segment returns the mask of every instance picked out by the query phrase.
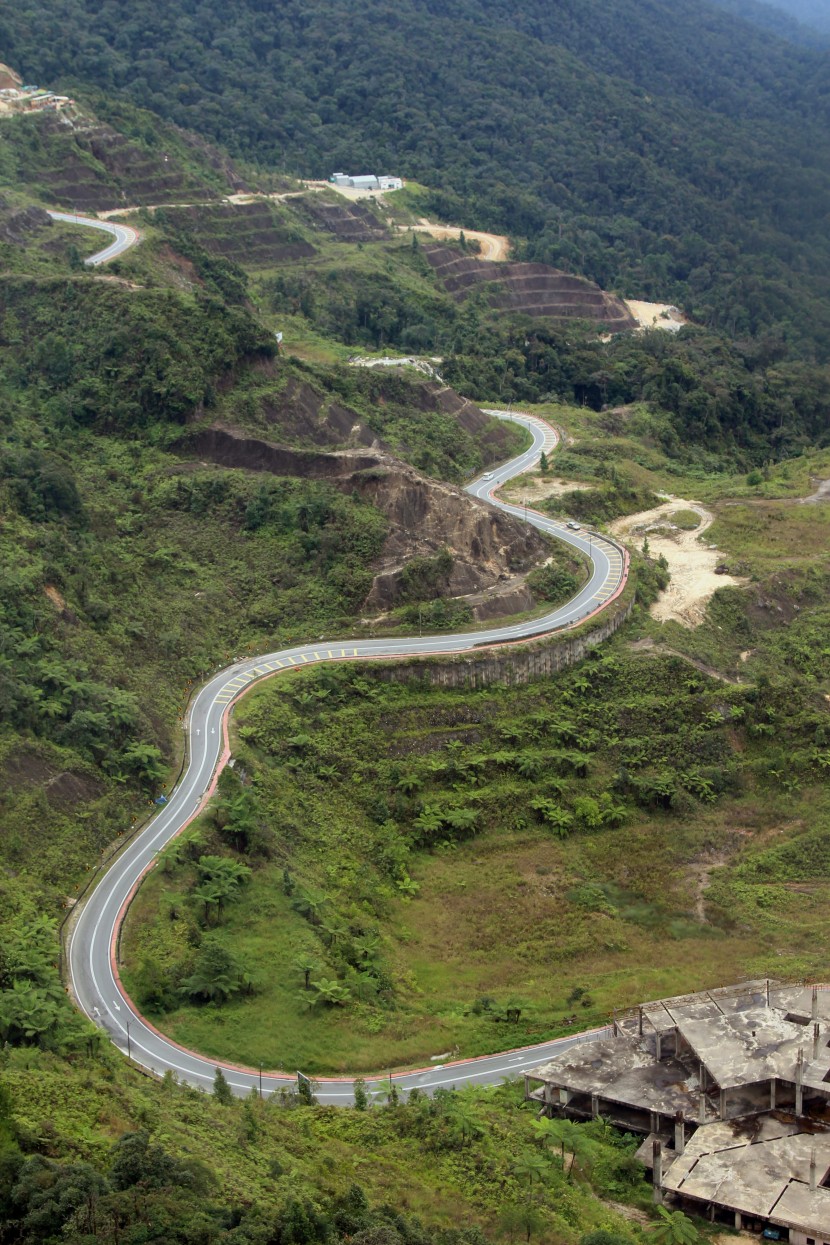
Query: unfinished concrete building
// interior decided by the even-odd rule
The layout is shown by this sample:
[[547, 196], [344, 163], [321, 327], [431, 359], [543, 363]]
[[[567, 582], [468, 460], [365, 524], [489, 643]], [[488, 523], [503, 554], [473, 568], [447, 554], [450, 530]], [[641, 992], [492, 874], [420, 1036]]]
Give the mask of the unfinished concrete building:
[[830, 1245], [830, 989], [754, 981], [737, 986], [653, 1002], [617, 1017], [603, 1036], [572, 1048], [526, 1074], [526, 1097], [540, 1105], [540, 1113], [583, 1119], [601, 1117], [620, 1128], [648, 1135], [637, 1154], [653, 1172], [655, 1197], [709, 1218], [760, 1231], [767, 1229], [795, 1245]]

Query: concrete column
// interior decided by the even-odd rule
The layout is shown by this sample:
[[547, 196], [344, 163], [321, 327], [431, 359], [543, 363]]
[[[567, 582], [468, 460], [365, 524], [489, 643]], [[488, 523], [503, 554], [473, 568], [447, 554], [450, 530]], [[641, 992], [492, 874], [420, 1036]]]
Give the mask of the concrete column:
[[734, 1216], [734, 1225], [736, 1231], [742, 1231], [742, 1216], [740, 1211], [735, 1211]]
[[812, 1057], [814, 1060], [818, 1058], [820, 1037], [820, 1026], [816, 1021], [813, 1025], [813, 1036]]
[[722, 1120], [726, 1118], [726, 1090], [721, 1088], [719, 1096], [719, 1119]]
[[559, 1093], [559, 1105], [565, 1106], [569, 1104], [570, 1095], [568, 1091], [564, 1088], [559, 1088], [558, 1095]]
[[818, 1019], [818, 989], [816, 985], [813, 984], [811, 998], [811, 1018], [814, 1024], [814, 1026]]
[[799, 1048], [796, 1063], [795, 1111], [796, 1116], [801, 1116], [803, 1112], [803, 1048]]
[[638, 1009], [638, 1031], [640, 1036], [644, 1035], [643, 1034], [643, 1010], [641, 1005]]
[[698, 1110], [700, 1122], [701, 1124], [705, 1122], [706, 1118], [706, 1097], [705, 1093], [701, 1088], [699, 1095], [699, 1103]]
[[653, 1201], [657, 1204], [662, 1204], [662, 1143], [658, 1140], [653, 1141]]
[[591, 1110], [592, 1118], [597, 1118], [599, 1114], [599, 1099], [597, 1094], [591, 1094]]
[[811, 1151], [811, 1155], [809, 1173], [809, 1185], [811, 1193], [815, 1193], [817, 1189], [817, 1177], [816, 1154], [815, 1146]]
[[770, 1082], [770, 1109], [774, 1110], [776, 1106], [776, 1082], [774, 1078]]
[[656, 1057], [658, 1061], [661, 1059], [662, 1051], [662, 1040], [661, 1035], [658, 1031], [655, 1035]]
[[685, 1125], [683, 1113], [679, 1111], [678, 1116], [675, 1120], [674, 1137], [674, 1147], [677, 1154], [682, 1155], [685, 1149]]

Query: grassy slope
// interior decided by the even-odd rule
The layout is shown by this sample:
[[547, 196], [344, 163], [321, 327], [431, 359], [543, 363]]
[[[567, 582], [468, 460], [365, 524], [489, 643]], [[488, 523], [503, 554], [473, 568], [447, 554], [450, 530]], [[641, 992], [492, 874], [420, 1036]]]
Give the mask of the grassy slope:
[[[713, 501], [719, 517], [711, 538], [751, 581], [749, 589], [716, 593], [706, 624], [692, 632], [640, 616], [637, 626], [613, 645], [618, 670], [604, 681], [591, 666], [529, 689], [473, 692], [420, 691], [375, 685], [356, 693], [315, 674], [304, 692], [287, 680], [262, 689], [238, 712], [239, 753], [253, 774], [263, 820], [277, 836], [272, 863], [258, 865], [251, 888], [218, 930], [258, 978], [261, 994], [216, 1008], [180, 1007], [165, 1022], [179, 1039], [246, 1060], [332, 1069], [375, 1068], [423, 1058], [456, 1045], [467, 1055], [556, 1031], [574, 1010], [586, 1022], [603, 1018], [611, 1007], [752, 973], [823, 974], [820, 937], [828, 884], [821, 846], [830, 814], [823, 782], [829, 681], [820, 655], [830, 641], [830, 614], [826, 607], [828, 506], [803, 506], [792, 500], [731, 502], [731, 494], [792, 490], [823, 469], [826, 453], [793, 463], [759, 487], [675, 464], [631, 434], [617, 438], [616, 471], [639, 490], [672, 488]], [[299, 916], [281, 888], [285, 866], [301, 888], [328, 894], [328, 911], [355, 931], [376, 930], [391, 990], [339, 1009], [305, 1010], [296, 954], [311, 948], [322, 976], [354, 981], [328, 934]], [[628, 806], [624, 826], [590, 831], [576, 819], [571, 836], [560, 842], [528, 806], [550, 783], [552, 752], [562, 744], [532, 725], [539, 708], [597, 728], [585, 779], [568, 776], [556, 802], [572, 813], [579, 795], [608, 793]], [[172, 970], [187, 959], [182, 930], [164, 915], [172, 903], [196, 937], [185, 872], [154, 876], [132, 916], [133, 968], [140, 957], [161, 955]], [[422, 806], [469, 806], [478, 812], [474, 838], [456, 843], [445, 829], [428, 850], [418, 846], [417, 818]], [[633, 789], [619, 793], [620, 766], [637, 775], [687, 774], [675, 808], [655, 811]], [[559, 409], [557, 418], [582, 439], [566, 453], [601, 490], [621, 485], [590, 474], [597, 417]], [[389, 817], [405, 868], [421, 887], [414, 900], [398, 895], [389, 867]], [[658, 652], [661, 645], [723, 670], [745, 686], [730, 687]], [[524, 1008], [519, 1032], [495, 1020], [514, 1001]], [[542, 774], [524, 779], [515, 768], [524, 752], [539, 758]], [[657, 656], [628, 649], [638, 635], [658, 644]], [[312, 736], [302, 757], [283, 741], [300, 733]], [[581, 988], [592, 1000], [587, 1006], [567, 1001]], [[494, 1015], [474, 1003], [489, 995]]]
[[[155, 1083], [127, 1069], [115, 1056], [70, 1065], [42, 1052], [14, 1051], [3, 1062], [2, 1081], [13, 1093], [16, 1126], [41, 1150], [104, 1167], [112, 1143], [125, 1132], [147, 1129], [168, 1152], [202, 1162], [215, 1176], [209, 1199], [236, 1208], [237, 1216], [253, 1205], [264, 1220], [293, 1198], [309, 1199], [319, 1207], [359, 1183], [373, 1205], [388, 1205], [404, 1216], [418, 1216], [428, 1230], [476, 1225], [493, 1236], [504, 1208], [527, 1199], [527, 1189], [516, 1169], [528, 1152], [541, 1151], [532, 1128], [533, 1113], [525, 1108], [516, 1086], [449, 1096], [432, 1111], [413, 1105], [394, 1107], [377, 1105], [367, 1113], [303, 1107], [287, 1110], [270, 1103], [238, 1103], [224, 1108], [200, 1093]], [[648, 1192], [628, 1159], [632, 1147], [598, 1125], [584, 1128], [586, 1153], [572, 1180], [566, 1180], [555, 1162], [544, 1187], [533, 1192], [541, 1217], [539, 1229], [543, 1239], [574, 1245], [582, 1232], [595, 1228], [640, 1232], [596, 1197], [596, 1192], [645, 1206]], [[460, 1134], [453, 1111], [462, 1111], [469, 1133]]]
[[[773, 609], [756, 608], [744, 594], [720, 594], [708, 624], [693, 634], [640, 621], [639, 628], [709, 662], [735, 662], [747, 645], [755, 649], [745, 670], [772, 679], [750, 726], [710, 727], [746, 778], [742, 796], [650, 816], [634, 810], [625, 826], [555, 841], [540, 825], [514, 826], [515, 805], [526, 802], [533, 784], [497, 773], [482, 789], [487, 820], [479, 837], [450, 849], [414, 852], [409, 863], [421, 890], [411, 902], [392, 891], [377, 918], [388, 962], [400, 973], [398, 1051], [426, 1009], [411, 980], [434, 993], [443, 1011], [435, 1028], [475, 1050], [499, 1044], [506, 1025], [462, 1012], [479, 991], [493, 993], [499, 1008], [512, 999], [516, 977], [526, 971], [523, 1024], [551, 1030], [568, 1008], [587, 1021], [617, 1001], [677, 988], [688, 981], [689, 950], [701, 957], [711, 981], [732, 977], [738, 962], [751, 971], [819, 972], [828, 871], [824, 842], [827, 811], [821, 781], [826, 681], [815, 655], [828, 647], [825, 580], [808, 569], [804, 550], [823, 551], [826, 508], [807, 511], [774, 503], [759, 529], [755, 505], [722, 509], [718, 539], [729, 555], [749, 560]], [[144, 737], [175, 742], [175, 720], [190, 677], [244, 642], [261, 643], [266, 630], [253, 605], [274, 593], [261, 578], [263, 561], [299, 556], [291, 533], [241, 532], [253, 482], [233, 472], [176, 475], [164, 435], [75, 432], [47, 423], [43, 394], [23, 384], [8, 323], [4, 335], [6, 447], [70, 451], [85, 524], [3, 515], [15, 593], [66, 658], [88, 662], [102, 680], [134, 690], [142, 706]], [[469, 1148], [407, 1140], [395, 1117], [270, 1112], [255, 1144], [244, 1108], [230, 1108], [218, 1130], [215, 1104], [138, 1080], [109, 1050], [91, 1059], [76, 1050], [70, 1061], [24, 1047], [2, 1054], [2, 1079], [15, 1091], [15, 1113], [29, 1150], [102, 1161], [107, 1143], [126, 1129], [147, 1126], [175, 1152], [191, 1151], [214, 1166], [230, 1198], [280, 1204], [298, 1187], [318, 1197], [358, 1174], [373, 1194], [417, 1208], [432, 1223], [468, 1220], [495, 1229], [497, 1207], [520, 1193], [510, 1164], [529, 1140], [528, 1118], [502, 1090], [474, 1105], [486, 1141]], [[53, 910], [100, 845], [143, 807], [142, 796], [108, 780], [82, 748], [6, 726], [3, 757], [23, 749], [38, 764], [4, 790], [5, 912], [31, 893]], [[331, 818], [322, 785], [312, 772], [289, 775], [310, 823], [295, 827], [293, 848], [308, 878], [345, 895], [348, 918], [362, 902], [374, 921], [377, 894], [350, 893], [378, 820], [365, 806], [391, 775], [366, 771], [357, 785], [350, 759]], [[666, 487], [709, 499], [801, 492], [808, 470], [820, 475], [827, 454], [791, 464], [755, 487], [664, 458], [651, 420], [603, 430], [604, 416], [555, 410], [571, 429], [609, 438], [618, 467], [643, 489]], [[570, 1241], [589, 1226], [619, 1226], [612, 1212], [555, 1179], [541, 1192], [547, 1237]], [[121, 276], [160, 289], [173, 286], [190, 303], [195, 285], [151, 226], [146, 244], [121, 263]], [[258, 870], [252, 889], [272, 905], [286, 954], [295, 935], [317, 938], [268, 879], [281, 883], [282, 862]], [[546, 688], [469, 698], [474, 703], [498, 702], [500, 720], [523, 726], [533, 699], [562, 688], [558, 680]], [[391, 1055], [382, 1007], [369, 1004], [361, 1019], [360, 1048], [368, 1063]], [[33, 241], [20, 268], [66, 279], [73, 256]], [[324, 819], [342, 840], [344, 867], [328, 872], [307, 831]], [[317, 626], [339, 606], [306, 591], [301, 575], [289, 613]], [[330, 1035], [342, 1038], [343, 1024], [312, 1030], [304, 1013], [299, 1053], [322, 1060]], [[730, 863], [713, 877], [704, 911], [717, 935], [695, 920], [700, 874], [722, 850]], [[648, 682], [675, 669], [666, 659], [631, 658], [622, 643], [621, 664]], [[468, 698], [432, 692], [410, 706], [455, 715]], [[590, 760], [588, 784], [607, 790], [615, 758], [600, 749]], [[495, 959], [491, 908], [507, 923], [519, 949]], [[613, 1150], [598, 1153], [593, 1180], [597, 1191], [624, 1196], [624, 1182], [603, 1182]], [[269, 816], [279, 831], [287, 815], [276, 779], [263, 783]], [[379, 733], [368, 703], [364, 742], [381, 758], [391, 730]], [[190, 562], [187, 592], [169, 593], [170, 559]], [[733, 694], [700, 679], [695, 702], [732, 703]], [[228, 587], [250, 609], [243, 629], [226, 609]], [[274, 974], [274, 996], [296, 1002], [299, 982]], [[426, 773], [427, 791], [458, 799], [446, 776]], [[596, 454], [581, 457], [583, 478], [605, 486]], [[61, 606], [43, 594], [46, 583], [58, 587], [76, 621], [58, 616]], [[414, 723], [410, 742], [434, 747], [431, 729]], [[592, 1003], [568, 1002], [565, 985], [587, 988]], [[78, 785], [43, 791], [49, 777], [70, 774]], [[778, 605], [796, 620], [786, 633], [775, 627]], [[332, 714], [321, 743], [340, 744]], [[469, 896], [484, 881], [488, 908]], [[286, 1168], [285, 1178], [274, 1179], [274, 1157]], [[264, 691], [258, 711], [266, 717], [272, 708]], [[43, 285], [42, 317], [54, 288]], [[539, 940], [539, 913], [551, 922]], [[231, 907], [228, 928], [245, 914]], [[579, 782], [564, 797], [571, 807]]]

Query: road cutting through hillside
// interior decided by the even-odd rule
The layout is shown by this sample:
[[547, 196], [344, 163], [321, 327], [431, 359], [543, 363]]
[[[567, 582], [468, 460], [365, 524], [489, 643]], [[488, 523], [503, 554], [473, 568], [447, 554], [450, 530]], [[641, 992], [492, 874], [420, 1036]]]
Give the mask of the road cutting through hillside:
[[[194, 697], [187, 715], [187, 761], [181, 777], [160, 812], [109, 862], [94, 888], [77, 908], [68, 944], [69, 979], [77, 1006], [133, 1061], [157, 1076], [171, 1071], [178, 1079], [206, 1091], [211, 1088], [217, 1066], [222, 1068], [235, 1095], [246, 1095], [255, 1087], [268, 1094], [297, 1086], [297, 1074], [243, 1068], [187, 1050], [168, 1038], [143, 1017], [122, 986], [118, 968], [118, 936], [132, 898], [162, 849], [200, 814], [213, 796], [220, 772], [230, 758], [229, 717], [235, 703], [261, 680], [321, 662], [380, 660], [462, 654], [504, 644], [517, 643], [571, 628], [600, 612], [623, 592], [628, 576], [628, 553], [612, 539], [496, 498], [493, 493], [510, 478], [532, 469], [543, 451], [549, 455], [557, 445], [557, 432], [537, 416], [489, 410], [491, 416], [519, 424], [531, 434], [531, 447], [506, 464], [477, 478], [466, 490], [471, 495], [506, 512], [571, 545], [591, 561], [591, 577], [571, 601], [540, 618], [471, 633], [437, 636], [329, 641], [292, 647], [235, 663], [213, 675]], [[597, 1030], [529, 1047], [380, 1078], [367, 1078], [369, 1090], [387, 1089], [390, 1080], [402, 1090], [496, 1083], [550, 1058], [554, 1052], [605, 1032]], [[354, 1099], [351, 1078], [320, 1078], [316, 1092], [320, 1101], [345, 1106]]]
[[137, 244], [140, 240], [140, 233], [132, 227], [74, 213], [48, 210], [48, 215], [55, 221], [96, 229], [111, 235], [114, 240], [101, 250], [89, 257], [83, 262], [90, 267], [97, 267], [120, 256]]

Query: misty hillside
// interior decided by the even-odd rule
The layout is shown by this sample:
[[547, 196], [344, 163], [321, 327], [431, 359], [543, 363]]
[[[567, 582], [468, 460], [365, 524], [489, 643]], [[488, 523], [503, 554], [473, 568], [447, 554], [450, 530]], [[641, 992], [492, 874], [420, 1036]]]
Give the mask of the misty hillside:
[[712, 0], [717, 6], [732, 15], [793, 44], [814, 48], [826, 46], [830, 35], [830, 15], [820, 10], [821, 6], [796, 3], [790, 4], [784, 2], [775, 5], [758, 0]]
[[781, 10], [795, 18], [798, 22], [826, 33], [830, 33], [830, 7], [826, 0], [775, 0], [774, 7]]

